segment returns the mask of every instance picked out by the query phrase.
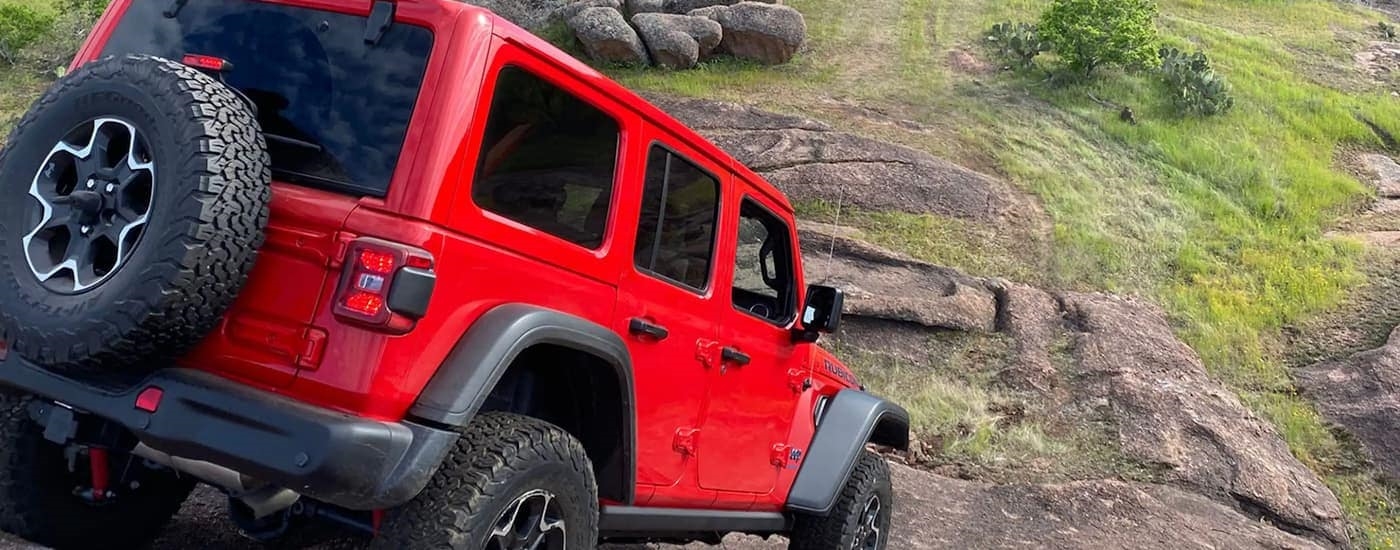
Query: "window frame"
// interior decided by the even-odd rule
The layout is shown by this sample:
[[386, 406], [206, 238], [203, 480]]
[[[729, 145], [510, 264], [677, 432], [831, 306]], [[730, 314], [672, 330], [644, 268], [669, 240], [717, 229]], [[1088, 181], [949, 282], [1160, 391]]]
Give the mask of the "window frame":
[[[706, 272], [706, 283], [702, 288], [696, 288], [636, 263], [637, 239], [633, 238], [632, 257], [631, 264], [637, 273], [663, 282], [698, 296], [708, 295], [715, 285], [717, 267], [719, 263], [720, 231], [723, 225], [722, 213], [725, 196], [724, 180], [714, 172], [659, 139], [654, 139], [646, 145], [639, 194], [639, 207], [645, 195], [651, 153], [658, 148], [668, 153], [668, 161], [672, 158], [677, 157], [711, 178], [715, 185], [715, 194], [710, 241], [710, 257]], [[668, 165], [666, 180], [663, 185], [662, 200], [662, 216], [658, 222], [657, 232], [658, 236], [665, 221], [664, 212], [665, 200], [669, 192], [670, 186]], [[641, 217], [644, 209], [639, 208], [637, 219], [634, 224], [638, 239], [641, 234]], [[654, 243], [652, 259], [654, 263], [658, 244]]]
[[[612, 236], [614, 219], [618, 212], [620, 193], [624, 178], [627, 140], [627, 127], [625, 121], [609, 109], [577, 93], [555, 79], [519, 61], [508, 58], [488, 70], [491, 85], [488, 95], [483, 94], [482, 101], [487, 108], [482, 119], [479, 138], [475, 140], [475, 152], [476, 160], [471, 170], [470, 183], [465, 190], [467, 200], [484, 215], [543, 235], [589, 253], [600, 254], [608, 248]], [[506, 70], [514, 68], [554, 88], [614, 121], [617, 132], [609, 187], [604, 194], [608, 196], [608, 208], [598, 245], [591, 247], [547, 230], [516, 219], [482, 204], [476, 197], [477, 186], [482, 182], [482, 171], [486, 162], [486, 132], [494, 112], [494, 105], [499, 95], [502, 75]]]
[[[797, 289], [799, 283], [796, 262], [797, 256], [794, 227], [783, 217], [751, 193], [744, 193], [740, 198], [735, 218], [734, 235], [734, 253], [731, 261], [733, 270], [729, 281], [730, 291], [729, 305], [735, 310], [747, 316], [781, 328], [789, 327], [797, 318], [801, 309]], [[744, 206], [751, 204], [783, 226], [785, 238], [784, 255], [781, 259], [787, 262], [789, 286], [786, 299], [790, 306], [782, 319], [776, 320], [761, 316], [738, 306], [734, 301], [735, 288], [733, 278], [738, 272], [739, 250], [739, 240], [738, 227], [744, 218]]]

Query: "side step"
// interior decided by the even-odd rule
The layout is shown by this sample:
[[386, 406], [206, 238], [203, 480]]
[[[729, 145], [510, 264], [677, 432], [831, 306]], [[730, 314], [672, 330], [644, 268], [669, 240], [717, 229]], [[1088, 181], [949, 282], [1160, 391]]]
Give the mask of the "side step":
[[601, 507], [599, 525], [600, 534], [606, 537], [678, 536], [693, 533], [718, 533], [737, 532], [761, 535], [781, 533], [790, 530], [791, 521], [785, 514], [775, 512], [731, 511], [641, 507], [616, 505]]

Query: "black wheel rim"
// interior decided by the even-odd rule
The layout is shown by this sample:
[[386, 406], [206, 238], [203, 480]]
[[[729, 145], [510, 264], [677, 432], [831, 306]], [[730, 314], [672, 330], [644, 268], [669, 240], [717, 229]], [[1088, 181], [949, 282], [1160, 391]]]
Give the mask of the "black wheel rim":
[[44, 288], [62, 294], [81, 293], [101, 284], [125, 264], [138, 244], [150, 217], [156, 174], [148, 144], [131, 123], [117, 118], [98, 118], [75, 127], [51, 149], [34, 178], [28, 194], [32, 197], [36, 224], [22, 240], [26, 258], [32, 273]]
[[533, 490], [522, 495], [511, 503], [493, 525], [493, 530], [486, 546], [487, 550], [564, 550], [566, 546], [566, 527], [561, 508], [555, 495], [545, 490]]
[[872, 495], [865, 505], [858, 520], [856, 531], [851, 544], [851, 550], [876, 550], [880, 548], [880, 544], [883, 533], [881, 523], [882, 504], [878, 495]]

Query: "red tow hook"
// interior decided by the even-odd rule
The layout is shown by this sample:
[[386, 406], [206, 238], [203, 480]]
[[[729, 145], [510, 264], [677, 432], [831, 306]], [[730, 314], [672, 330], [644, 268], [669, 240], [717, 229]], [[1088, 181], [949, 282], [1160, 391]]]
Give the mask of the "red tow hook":
[[373, 535], [374, 536], [378, 537], [384, 516], [384, 509], [376, 509], [371, 512]]
[[91, 499], [95, 502], [104, 501], [107, 497], [109, 485], [109, 457], [107, 448], [93, 446], [88, 449], [91, 478]]

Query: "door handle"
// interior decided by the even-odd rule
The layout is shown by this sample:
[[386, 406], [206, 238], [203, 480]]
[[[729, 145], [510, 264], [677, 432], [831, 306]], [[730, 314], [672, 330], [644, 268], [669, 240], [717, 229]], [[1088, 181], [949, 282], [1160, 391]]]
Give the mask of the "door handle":
[[739, 367], [747, 366], [751, 360], [750, 356], [732, 347], [726, 347], [722, 349], [721, 358], [724, 363], [729, 363]]
[[645, 336], [658, 341], [666, 339], [669, 335], [669, 331], [665, 327], [648, 322], [640, 318], [632, 318], [629, 323], [629, 332], [634, 335], [639, 336]]

